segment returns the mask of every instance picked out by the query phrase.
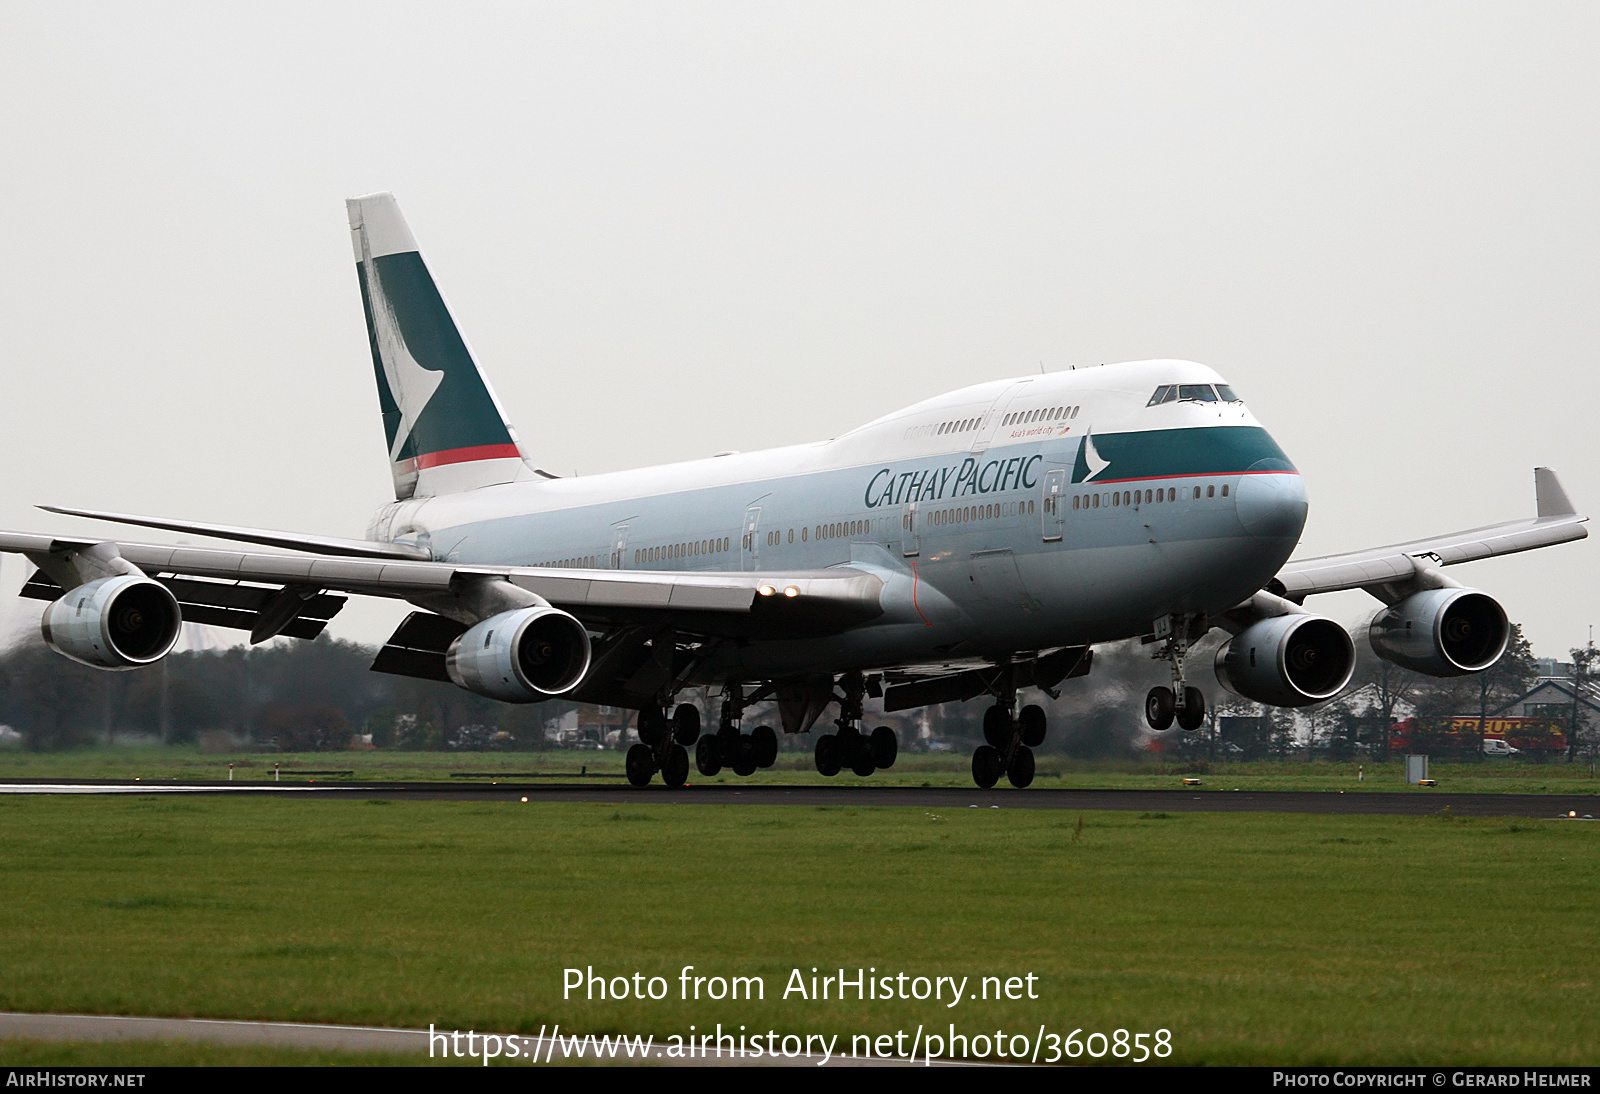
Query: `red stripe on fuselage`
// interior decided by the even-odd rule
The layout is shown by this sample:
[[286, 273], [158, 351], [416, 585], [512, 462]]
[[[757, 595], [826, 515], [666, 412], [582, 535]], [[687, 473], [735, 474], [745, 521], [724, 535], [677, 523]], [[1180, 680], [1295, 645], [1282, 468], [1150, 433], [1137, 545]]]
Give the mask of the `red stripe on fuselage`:
[[521, 455], [516, 445], [512, 444], [492, 445], [467, 447], [419, 455], [414, 462], [418, 470], [436, 466], [493, 459], [513, 458], [518, 459]]

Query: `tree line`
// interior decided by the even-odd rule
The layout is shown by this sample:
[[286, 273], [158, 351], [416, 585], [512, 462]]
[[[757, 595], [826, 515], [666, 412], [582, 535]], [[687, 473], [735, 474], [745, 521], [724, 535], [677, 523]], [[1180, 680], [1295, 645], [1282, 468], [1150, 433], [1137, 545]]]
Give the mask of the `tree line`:
[[[49, 750], [110, 741], [118, 734], [142, 734], [171, 743], [192, 742], [209, 732], [288, 751], [345, 748], [355, 734], [368, 733], [377, 747], [416, 749], [475, 748], [532, 749], [548, 747], [546, 727], [577, 706], [560, 700], [525, 706], [498, 703], [444, 683], [372, 673], [373, 648], [323, 637], [314, 642], [284, 640], [254, 647], [174, 653], [155, 665], [124, 672], [103, 672], [66, 660], [31, 635], [0, 652], [0, 722], [15, 728], [28, 749]], [[1504, 658], [1484, 674], [1442, 680], [1421, 675], [1380, 660], [1360, 641], [1355, 677], [1340, 698], [1298, 714], [1243, 701], [1211, 683], [1209, 666], [1215, 643], [1195, 648], [1189, 659], [1191, 679], [1203, 682], [1213, 708], [1207, 726], [1195, 733], [1170, 732], [1156, 747], [1185, 756], [1224, 759], [1385, 757], [1391, 722], [1413, 709], [1419, 717], [1491, 714], [1531, 688], [1538, 672], [1531, 651], [1518, 628]], [[1141, 712], [1146, 689], [1167, 682], [1166, 667], [1137, 641], [1098, 646], [1092, 674], [1065, 683], [1058, 699], [1043, 699], [1051, 725], [1048, 749], [1081, 758], [1131, 758], [1150, 747]], [[925, 718], [932, 735], [963, 746], [981, 741], [982, 700], [931, 708]], [[831, 711], [802, 745], [830, 729]], [[708, 724], [716, 722], [714, 701], [702, 711]], [[1586, 651], [1574, 651], [1575, 661], [1588, 666]], [[775, 722], [776, 712], [756, 712]]]

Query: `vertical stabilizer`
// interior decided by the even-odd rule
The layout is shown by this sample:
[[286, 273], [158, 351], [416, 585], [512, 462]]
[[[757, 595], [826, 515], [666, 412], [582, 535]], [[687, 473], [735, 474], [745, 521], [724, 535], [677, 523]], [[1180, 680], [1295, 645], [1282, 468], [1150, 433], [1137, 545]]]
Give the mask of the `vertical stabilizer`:
[[432, 277], [392, 194], [382, 193], [347, 200], [347, 208], [397, 499], [446, 494], [535, 477], [497, 400], [472, 355]]

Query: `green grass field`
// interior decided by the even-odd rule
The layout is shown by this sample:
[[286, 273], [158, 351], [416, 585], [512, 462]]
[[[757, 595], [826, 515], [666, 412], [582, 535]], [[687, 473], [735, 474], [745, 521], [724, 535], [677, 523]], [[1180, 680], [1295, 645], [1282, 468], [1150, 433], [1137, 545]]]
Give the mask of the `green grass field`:
[[[451, 772], [609, 773], [619, 783], [624, 781], [622, 752], [565, 750], [515, 753], [404, 752], [371, 750], [298, 754], [208, 754], [193, 746], [104, 746], [57, 752], [0, 749], [0, 781], [10, 778], [66, 778], [227, 780], [230, 762], [238, 780], [272, 780], [275, 764], [281, 765], [283, 779], [305, 779], [297, 771], [350, 770], [354, 780], [452, 781]], [[1185, 777], [1200, 777], [1203, 791], [1286, 790], [1530, 793], [1600, 793], [1600, 782], [1587, 763], [1535, 763], [1498, 759], [1475, 763], [1431, 763], [1430, 774], [1440, 785], [1433, 789], [1406, 786], [1403, 763], [1256, 762], [1197, 765], [1172, 762], [1087, 762], [1040, 753], [1036, 787], [1171, 789]], [[970, 754], [903, 754], [894, 767], [863, 780], [846, 772], [828, 780], [816, 772], [809, 752], [781, 752], [775, 766], [743, 780], [729, 771], [707, 780], [691, 770], [691, 782], [724, 785], [870, 785], [971, 787]], [[339, 782], [342, 776], [316, 778]]]
[[[1036, 810], [840, 808], [132, 798], [0, 797], [0, 853], [6, 884], [6, 929], [0, 933], [0, 1010], [264, 1019], [531, 1033], [560, 1022], [565, 1031], [676, 1034], [716, 1026], [843, 1036], [956, 1027], [959, 1033], [1171, 1030], [1173, 1064], [1596, 1064], [1596, 897], [1600, 895], [1600, 830], [1586, 822], [1209, 814], [1070, 814]], [[1035, 977], [1037, 999], [812, 1001], [781, 997], [793, 971], [813, 968], [884, 974]], [[607, 976], [661, 975], [672, 989], [662, 1002], [563, 999], [563, 969], [592, 967]], [[682, 966], [705, 976], [762, 976], [765, 1000], [679, 1001]], [[0, 1044], [0, 1061], [41, 1063], [69, 1050], [81, 1061], [107, 1050]]]

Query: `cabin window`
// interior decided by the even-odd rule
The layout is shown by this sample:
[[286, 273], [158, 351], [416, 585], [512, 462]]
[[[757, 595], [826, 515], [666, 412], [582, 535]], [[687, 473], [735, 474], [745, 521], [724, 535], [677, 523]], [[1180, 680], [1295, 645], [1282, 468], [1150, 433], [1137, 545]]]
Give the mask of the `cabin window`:
[[1224, 498], [1229, 497], [1229, 486], [1225, 484], [1222, 487], [1221, 493]]
[[1207, 488], [1207, 498], [1213, 498], [1215, 495], [1215, 486], [1210, 484]]

